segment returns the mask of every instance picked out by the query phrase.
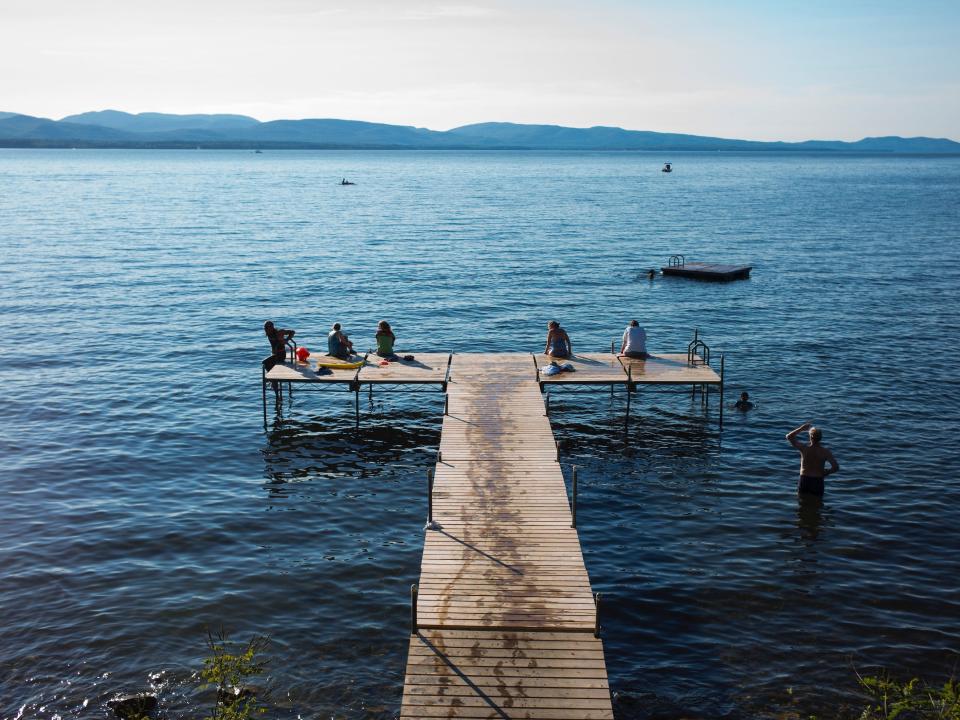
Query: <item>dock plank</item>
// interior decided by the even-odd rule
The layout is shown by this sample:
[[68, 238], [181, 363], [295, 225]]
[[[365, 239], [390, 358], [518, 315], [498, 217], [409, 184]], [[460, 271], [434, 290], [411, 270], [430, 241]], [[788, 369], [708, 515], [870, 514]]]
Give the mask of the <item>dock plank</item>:
[[367, 363], [360, 369], [358, 380], [365, 384], [440, 384], [444, 382], [451, 356], [449, 353], [416, 353], [413, 360], [403, 360], [402, 356], [410, 353], [398, 351], [399, 360], [387, 360], [372, 354], [368, 356]]
[[721, 382], [721, 378], [710, 366], [700, 363], [692, 365], [688, 363], [688, 359], [685, 353], [677, 354], [654, 354], [644, 360], [624, 357], [620, 357], [620, 361], [625, 368], [629, 367], [632, 380], [638, 384], [681, 385], [706, 384], [718, 386]]
[[[539, 374], [539, 381], [545, 384], [568, 384], [575, 385], [598, 384], [602, 385], [619, 384], [624, 384], [627, 379], [626, 372], [617, 355], [610, 353], [580, 353], [568, 359], [555, 359], [542, 354], [536, 355], [535, 359]], [[555, 375], [543, 375], [542, 370], [554, 361], [560, 364], [570, 363], [576, 369], [572, 372], [565, 372]]]
[[400, 718], [407, 719], [435, 717], [500, 718], [534, 718], [562, 720], [613, 719], [613, 714], [601, 642], [587, 633], [440, 630], [423, 630], [411, 637]]

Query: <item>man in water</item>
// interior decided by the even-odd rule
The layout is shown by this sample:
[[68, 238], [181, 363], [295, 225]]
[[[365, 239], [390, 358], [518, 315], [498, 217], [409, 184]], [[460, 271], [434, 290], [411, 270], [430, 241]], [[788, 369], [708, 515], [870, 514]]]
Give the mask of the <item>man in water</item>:
[[[798, 493], [807, 493], [822, 497], [824, 493], [824, 477], [839, 471], [839, 465], [829, 449], [821, 445], [822, 434], [819, 428], [814, 427], [808, 422], [786, 434], [786, 439], [801, 453], [801, 465], [798, 486]], [[809, 443], [804, 445], [796, 438], [802, 431], [808, 431]], [[830, 469], [825, 468], [826, 463], [830, 463]]]
[[746, 392], [742, 392], [738, 401], [732, 406], [736, 409], [745, 412], [750, 410], [754, 408], [754, 403], [749, 400], [749, 394]]

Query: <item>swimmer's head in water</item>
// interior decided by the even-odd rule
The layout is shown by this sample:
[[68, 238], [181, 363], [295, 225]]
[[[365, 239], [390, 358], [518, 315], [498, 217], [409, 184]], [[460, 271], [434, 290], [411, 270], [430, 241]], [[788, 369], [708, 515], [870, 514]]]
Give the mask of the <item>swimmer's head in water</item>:
[[745, 391], [741, 393], [740, 397], [741, 401], [747, 401], [749, 398], [749, 394]]
[[822, 433], [820, 429], [816, 427], [811, 427], [809, 430], [809, 436], [811, 443], [818, 444], [820, 443], [822, 437]]

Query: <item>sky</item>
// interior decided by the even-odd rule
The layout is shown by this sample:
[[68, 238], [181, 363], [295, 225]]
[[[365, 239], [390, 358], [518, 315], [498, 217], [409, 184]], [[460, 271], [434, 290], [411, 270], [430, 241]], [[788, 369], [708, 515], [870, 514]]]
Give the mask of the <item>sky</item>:
[[0, 0], [0, 110], [58, 119], [69, 114], [111, 108], [130, 112], [243, 113], [264, 120], [287, 118], [342, 118], [444, 129], [477, 122], [502, 121], [587, 127], [597, 125], [759, 140], [852, 139], [882, 135], [960, 137], [960, 0], [803, 0], [591, 0], [392, 0]]

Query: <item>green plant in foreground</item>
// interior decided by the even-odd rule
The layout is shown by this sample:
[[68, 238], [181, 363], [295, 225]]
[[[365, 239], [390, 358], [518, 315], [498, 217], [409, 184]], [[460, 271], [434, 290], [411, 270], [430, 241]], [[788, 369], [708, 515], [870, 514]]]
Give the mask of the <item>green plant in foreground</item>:
[[216, 696], [212, 714], [204, 720], [247, 720], [256, 714], [263, 714], [267, 709], [261, 705], [256, 693], [248, 686], [249, 680], [263, 674], [267, 661], [259, 656], [269, 644], [269, 639], [263, 636], [255, 636], [240, 648], [229, 642], [225, 631], [221, 628], [215, 637], [207, 628], [207, 639], [210, 656], [204, 660], [200, 676], [203, 683], [202, 689], [216, 688]]
[[857, 678], [861, 687], [870, 697], [870, 705], [864, 709], [860, 716], [860, 720], [943, 720], [960, 720], [960, 685], [953, 676], [941, 686], [931, 686], [915, 677], [905, 682], [899, 682], [884, 672], [879, 675], [863, 677], [857, 672]]

